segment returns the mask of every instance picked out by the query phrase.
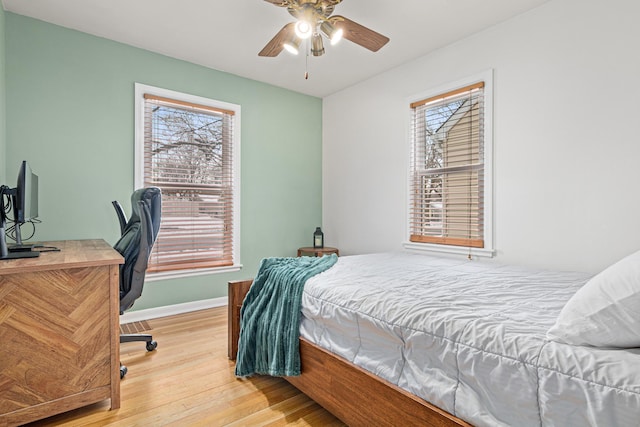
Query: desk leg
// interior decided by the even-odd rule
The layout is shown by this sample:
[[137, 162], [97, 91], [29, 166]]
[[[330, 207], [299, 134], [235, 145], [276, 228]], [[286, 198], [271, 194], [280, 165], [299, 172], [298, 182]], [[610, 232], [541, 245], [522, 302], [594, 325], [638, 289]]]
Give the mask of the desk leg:
[[111, 355], [111, 365], [110, 369], [111, 379], [111, 387], [110, 398], [112, 410], [120, 408], [120, 348], [119, 350], [120, 338], [119, 311], [119, 265], [112, 265], [109, 272], [110, 278], [110, 305]]

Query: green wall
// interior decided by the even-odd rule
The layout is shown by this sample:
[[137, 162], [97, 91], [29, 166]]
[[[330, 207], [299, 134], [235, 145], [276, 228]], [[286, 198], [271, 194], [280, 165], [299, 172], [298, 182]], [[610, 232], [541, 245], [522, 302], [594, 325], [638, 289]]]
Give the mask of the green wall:
[[240, 272], [148, 282], [134, 310], [224, 296], [228, 280], [254, 277], [261, 258], [269, 256], [293, 256], [298, 246], [309, 245], [314, 228], [321, 223], [321, 140], [322, 100], [286, 90], [7, 12], [6, 17], [6, 112], [7, 132], [6, 155], [7, 177], [16, 176], [20, 160], [27, 160], [40, 179], [39, 207], [41, 223], [37, 227], [36, 240], [102, 238], [112, 244], [118, 239], [118, 223], [110, 202], [119, 199], [127, 211], [133, 186], [134, 118], [134, 83], [137, 82], [241, 105], [241, 261], [244, 267]]
[[5, 14], [4, 9], [0, 6], [0, 184], [4, 184], [6, 181], [6, 173], [5, 175], [6, 166], [5, 162], [6, 156], [6, 106], [5, 61]]

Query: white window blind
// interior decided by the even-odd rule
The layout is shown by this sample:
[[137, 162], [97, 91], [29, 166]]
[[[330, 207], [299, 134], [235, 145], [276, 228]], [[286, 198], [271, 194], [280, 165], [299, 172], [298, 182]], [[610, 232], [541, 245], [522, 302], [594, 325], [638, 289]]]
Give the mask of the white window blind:
[[409, 221], [410, 241], [414, 242], [480, 248], [484, 246], [484, 84], [480, 82], [426, 99], [411, 104], [412, 118], [411, 132], [412, 136], [410, 215]]
[[188, 269], [220, 267], [233, 265], [234, 219], [233, 153], [234, 111], [225, 110], [144, 93], [144, 149], [143, 186], [158, 186], [162, 191], [162, 217], [161, 228], [151, 257], [148, 271], [157, 272]]

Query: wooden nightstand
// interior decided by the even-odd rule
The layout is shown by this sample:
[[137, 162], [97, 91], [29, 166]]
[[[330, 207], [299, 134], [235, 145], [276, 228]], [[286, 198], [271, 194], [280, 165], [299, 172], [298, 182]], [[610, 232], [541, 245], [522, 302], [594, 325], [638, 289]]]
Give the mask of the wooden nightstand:
[[339, 256], [339, 251], [337, 248], [329, 247], [318, 248], [310, 247], [302, 247], [298, 249], [297, 254], [298, 257], [303, 256], [311, 256], [320, 257], [324, 255], [331, 254], [335, 254]]

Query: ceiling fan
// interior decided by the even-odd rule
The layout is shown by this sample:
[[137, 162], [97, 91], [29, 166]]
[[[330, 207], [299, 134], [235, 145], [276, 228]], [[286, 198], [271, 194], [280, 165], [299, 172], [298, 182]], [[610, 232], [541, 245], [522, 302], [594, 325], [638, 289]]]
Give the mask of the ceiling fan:
[[389, 38], [340, 15], [332, 15], [334, 8], [343, 0], [264, 0], [278, 7], [286, 7], [288, 12], [297, 20], [285, 25], [266, 45], [259, 53], [259, 56], [270, 57], [275, 57], [284, 49], [294, 54], [298, 54], [302, 41], [310, 40], [310, 53], [314, 56], [321, 56], [325, 52], [322, 35], [326, 36], [330, 41], [332, 45], [338, 42], [342, 37], [367, 49], [376, 52], [388, 42]]

